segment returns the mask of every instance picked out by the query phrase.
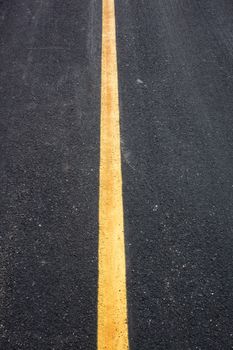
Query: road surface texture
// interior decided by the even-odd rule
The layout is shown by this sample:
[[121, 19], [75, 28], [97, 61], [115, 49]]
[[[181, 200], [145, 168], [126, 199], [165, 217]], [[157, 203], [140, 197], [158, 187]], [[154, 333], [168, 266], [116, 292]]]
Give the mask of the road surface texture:
[[[129, 342], [131, 350], [233, 350], [233, 77], [233, 0], [116, 0], [116, 14], [123, 190], [125, 231]], [[0, 216], [0, 350], [93, 350], [97, 348], [98, 226], [99, 166], [100, 144], [101, 30], [102, 23], [101, 0], [10, 0], [0, 0]]]

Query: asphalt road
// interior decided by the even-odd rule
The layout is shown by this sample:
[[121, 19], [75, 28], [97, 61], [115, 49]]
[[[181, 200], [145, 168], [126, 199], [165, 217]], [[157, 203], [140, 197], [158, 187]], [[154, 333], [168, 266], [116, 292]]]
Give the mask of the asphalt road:
[[[123, 189], [127, 269], [128, 315], [130, 350], [233, 350], [233, 66], [233, 2], [229, 0], [116, 0], [116, 10], [123, 177]], [[33, 0], [0, 0], [0, 204], [1, 208], [0, 229], [0, 350], [51, 350], [96, 349], [98, 258], [98, 215], [101, 37], [101, 1], [97, 0]]]

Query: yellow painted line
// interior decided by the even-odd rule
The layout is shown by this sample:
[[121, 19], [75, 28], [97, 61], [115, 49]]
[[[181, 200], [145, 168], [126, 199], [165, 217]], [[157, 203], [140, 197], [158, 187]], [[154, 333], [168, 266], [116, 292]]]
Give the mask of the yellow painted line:
[[101, 85], [101, 108], [100, 153], [100, 176], [99, 199], [99, 239], [98, 266], [99, 270], [98, 289], [98, 328], [97, 333], [98, 341], [98, 350], [129, 350], [128, 339], [127, 305], [126, 290], [126, 277], [125, 254], [123, 210], [121, 161], [120, 142], [119, 108], [118, 89], [117, 55], [116, 48], [115, 9], [114, 0], [102, 0], [102, 62]]

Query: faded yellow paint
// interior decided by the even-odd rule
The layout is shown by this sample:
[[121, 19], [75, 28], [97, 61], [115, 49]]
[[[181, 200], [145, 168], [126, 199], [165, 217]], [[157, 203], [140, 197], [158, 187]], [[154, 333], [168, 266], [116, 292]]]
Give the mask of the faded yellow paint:
[[103, 5], [102, 19], [103, 23], [102, 30], [102, 62], [101, 85], [101, 125], [100, 148], [100, 177], [99, 200], [99, 264], [98, 295], [98, 350], [129, 350], [128, 339], [127, 306], [125, 253], [122, 187], [119, 112], [118, 83], [115, 15], [115, 7], [114, 0], [102, 0]]

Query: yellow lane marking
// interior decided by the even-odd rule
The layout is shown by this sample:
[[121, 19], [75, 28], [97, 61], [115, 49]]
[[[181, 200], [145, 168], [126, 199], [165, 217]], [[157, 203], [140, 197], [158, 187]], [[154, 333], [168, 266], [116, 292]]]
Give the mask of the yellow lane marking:
[[115, 12], [115, 7], [114, 0], [102, 0], [102, 62], [101, 85], [101, 119], [100, 152], [100, 177], [99, 200], [99, 251], [98, 308], [98, 350], [129, 350], [128, 339], [127, 309], [126, 286], [126, 276], [125, 255], [122, 186], [119, 115], [118, 82], [116, 43]]

